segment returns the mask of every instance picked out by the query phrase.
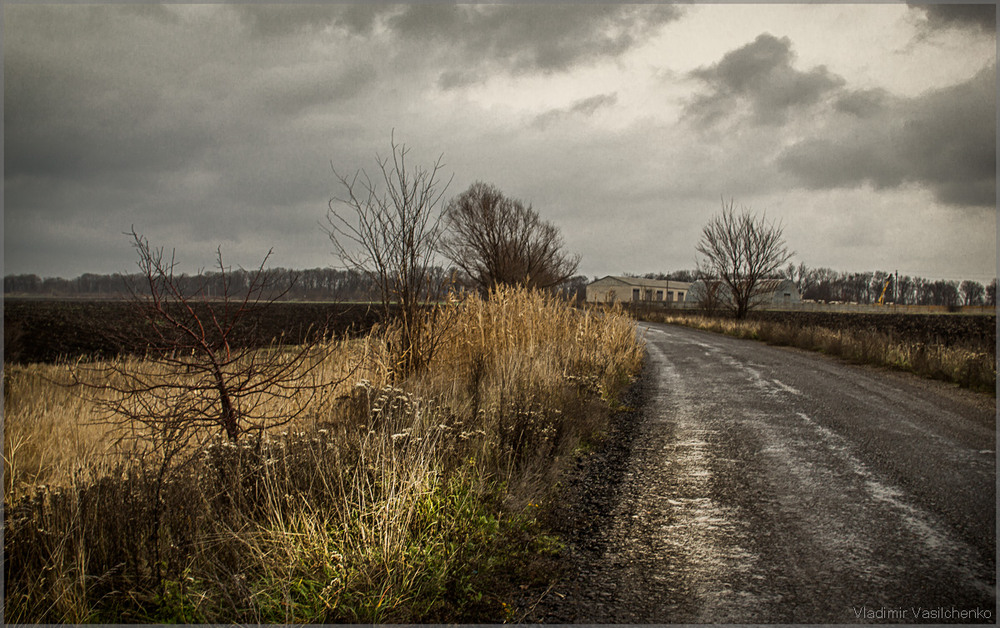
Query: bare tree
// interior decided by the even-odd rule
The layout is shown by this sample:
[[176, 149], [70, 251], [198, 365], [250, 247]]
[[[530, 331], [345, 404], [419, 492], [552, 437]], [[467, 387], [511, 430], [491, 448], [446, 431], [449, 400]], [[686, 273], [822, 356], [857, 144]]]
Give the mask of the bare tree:
[[706, 285], [713, 281], [721, 282], [720, 297], [732, 310], [737, 318], [744, 318], [766, 290], [765, 280], [780, 276], [781, 268], [792, 256], [785, 245], [782, 226], [767, 221], [765, 216], [758, 217], [746, 208], [741, 208], [738, 213], [732, 200], [727, 204], [723, 201], [723, 211], [712, 218], [702, 231], [702, 236], [696, 249], [704, 258], [698, 261], [701, 273], [706, 279]]
[[532, 208], [515, 199], [508, 198], [495, 186], [477, 181], [467, 190], [449, 202], [445, 212], [446, 233], [442, 240], [442, 249], [445, 255], [468, 276], [472, 283], [484, 294], [499, 285], [521, 285], [536, 289], [554, 288], [570, 279], [578, 267], [579, 257], [567, 254], [563, 249], [563, 242], [558, 229], [550, 223], [542, 220]]
[[168, 442], [184, 441], [200, 433], [219, 431], [234, 443], [243, 435], [281, 426], [299, 417], [316, 397], [336, 382], [319, 381], [316, 370], [326, 351], [318, 335], [295, 347], [277, 346], [277, 339], [262, 338], [257, 321], [263, 309], [284, 295], [294, 279], [281, 286], [280, 277], [264, 269], [270, 251], [256, 270], [245, 274], [242, 287], [233, 286], [231, 270], [224, 265], [221, 250], [217, 251], [220, 291], [210, 296], [204, 285], [191, 290], [188, 276], [175, 274], [177, 263], [173, 255], [166, 259], [163, 248], [154, 248], [133, 229], [131, 233], [143, 286], [130, 285], [132, 301], [143, 319], [147, 353], [142, 359], [124, 357], [105, 363], [79, 366], [74, 372], [75, 382], [89, 390], [100, 391], [99, 402], [111, 412], [110, 421], [132, 428], [139, 424], [155, 435], [176, 434]]
[[451, 180], [441, 186], [438, 176], [443, 167], [440, 156], [430, 168], [409, 168], [406, 159], [409, 151], [405, 145], [397, 144], [393, 136], [391, 142], [391, 157], [375, 156], [379, 173], [372, 179], [363, 168], [348, 179], [333, 169], [334, 174], [345, 190], [345, 196], [330, 199], [327, 220], [330, 226], [325, 230], [345, 266], [364, 272], [377, 286], [384, 314], [387, 319], [395, 314], [400, 328], [400, 341], [395, 350], [398, 355], [393, 373], [404, 376], [416, 371], [429, 361], [440, 341], [440, 335], [428, 332], [428, 319], [438, 314], [430, 305], [434, 296], [440, 293], [441, 274], [433, 271], [439, 241], [441, 217], [440, 201]]
[[280, 346], [278, 340], [261, 338], [258, 321], [262, 309], [282, 296], [291, 284], [279, 285], [280, 276], [264, 270], [270, 251], [255, 271], [242, 274], [240, 282], [224, 263], [220, 249], [217, 253], [220, 292], [211, 295], [205, 275], [199, 288], [192, 289], [190, 276], [175, 274], [177, 264], [172, 253], [167, 259], [162, 248], [154, 248], [133, 229], [131, 233], [143, 285], [129, 284], [131, 299], [144, 324], [138, 326], [147, 347], [145, 356], [122, 356], [106, 362], [80, 363], [71, 371], [73, 381], [94, 403], [108, 412], [103, 420], [114, 427], [119, 439], [151, 487], [151, 543], [155, 579], [160, 581], [159, 546], [163, 488], [171, 475], [198, 454], [209, 439], [220, 433], [234, 443], [248, 433], [257, 433], [292, 422], [340, 382], [321, 379], [318, 368], [329, 351], [318, 335], [295, 347]]

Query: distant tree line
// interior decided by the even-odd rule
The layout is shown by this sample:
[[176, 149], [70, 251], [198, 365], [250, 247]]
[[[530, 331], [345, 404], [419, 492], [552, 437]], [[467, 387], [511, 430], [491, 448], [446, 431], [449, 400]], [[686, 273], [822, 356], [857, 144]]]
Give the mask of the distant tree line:
[[[141, 294], [149, 290], [144, 287], [143, 278], [140, 274], [101, 274], [85, 273], [73, 279], [55, 278], [42, 278], [35, 274], [13, 274], [4, 276], [4, 294], [43, 297], [125, 298], [129, 296], [128, 284], [134, 285]], [[377, 286], [367, 274], [351, 269], [318, 268], [296, 271], [277, 268], [264, 271], [275, 275], [292, 276], [297, 278], [282, 300], [348, 301], [365, 302], [378, 299]], [[208, 297], [222, 296], [223, 278], [220, 272], [207, 272], [200, 274], [182, 274], [176, 280], [189, 294], [200, 293]], [[444, 299], [449, 290], [461, 290], [469, 288], [469, 283], [457, 269], [434, 266], [429, 270], [436, 279], [433, 284], [442, 287], [433, 298]], [[553, 288], [556, 293], [570, 300], [583, 300], [589, 278], [581, 275], [572, 277]], [[253, 271], [235, 269], [226, 274], [232, 290], [248, 287]]]
[[[997, 279], [985, 284], [971, 280], [932, 280], [900, 274], [897, 282], [896, 274], [883, 271], [861, 272], [842, 272], [827, 268], [809, 268], [801, 263], [797, 266], [791, 263], [780, 273], [780, 277], [794, 281], [803, 299], [827, 303], [834, 302], [873, 304], [883, 297], [883, 303], [895, 303], [903, 305], [972, 306], [996, 306]], [[631, 276], [649, 279], [691, 282], [698, 280], [698, 272], [694, 270], [683, 270], [667, 273], [625, 274]]]
[[[8, 295], [22, 295], [64, 297], [128, 297], [130, 284], [141, 294], [149, 292], [141, 274], [98, 274], [86, 273], [74, 279], [52, 278], [42, 278], [34, 274], [8, 275], [4, 277], [4, 293]], [[375, 287], [368, 277], [356, 271], [327, 268], [319, 268], [297, 271], [275, 268], [264, 271], [272, 275], [294, 276], [295, 280], [283, 299], [292, 300], [368, 301], [373, 298]], [[181, 274], [176, 278], [179, 285], [189, 294], [198, 293], [209, 298], [223, 295], [223, 275], [219, 272], [205, 272], [198, 274]], [[248, 286], [254, 271], [234, 269], [227, 273], [231, 290], [239, 290]], [[436, 273], [444, 275], [445, 269], [437, 268]]]
[[883, 303], [893, 303], [905, 305], [966, 306], [996, 306], [996, 294], [997, 282], [995, 278], [986, 285], [976, 281], [934, 280], [897, 274], [884, 271], [862, 272], [839, 272], [829, 268], [809, 268], [801, 263], [797, 266], [790, 264], [784, 272], [785, 277], [795, 282], [803, 299], [824, 302], [845, 302], [866, 304], [877, 303], [881, 297]]
[[[788, 266], [781, 275], [795, 282], [803, 299], [823, 302], [876, 303], [885, 287], [884, 303], [949, 306], [974, 305], [996, 306], [996, 278], [985, 285], [976, 281], [933, 280], [905, 275], [899, 275], [897, 286], [895, 274], [882, 271], [848, 273], [825, 268], [808, 268], [803, 264]], [[42, 278], [32, 273], [4, 276], [4, 295], [64, 297], [113, 298], [128, 296], [127, 281], [142, 288], [139, 275], [86, 273], [74, 279]], [[277, 274], [292, 274], [298, 278], [282, 300], [351, 301], [369, 301], [377, 299], [376, 285], [365, 274], [357, 271], [326, 268], [291, 271], [279, 268], [266, 271]], [[181, 275], [179, 281], [191, 289], [203, 289], [206, 296], [221, 295], [223, 278], [216, 271], [197, 275]], [[431, 269], [442, 289], [436, 298], [444, 298], [449, 290], [467, 289], [468, 283], [457, 269], [436, 266]], [[568, 300], [583, 301], [586, 285], [596, 278], [576, 274], [556, 286], [553, 291]], [[692, 282], [698, 278], [696, 270], [681, 270], [667, 273], [647, 273], [633, 276], [650, 279]], [[230, 272], [231, 289], [247, 285], [251, 272], [239, 269]]]
[[642, 275], [638, 275], [630, 273], [625, 273], [625, 277], [632, 277], [659, 280], [686, 282], [690, 283], [695, 281], [699, 278], [697, 270], [682, 270], [678, 271], [673, 271], [669, 273], [647, 273]]

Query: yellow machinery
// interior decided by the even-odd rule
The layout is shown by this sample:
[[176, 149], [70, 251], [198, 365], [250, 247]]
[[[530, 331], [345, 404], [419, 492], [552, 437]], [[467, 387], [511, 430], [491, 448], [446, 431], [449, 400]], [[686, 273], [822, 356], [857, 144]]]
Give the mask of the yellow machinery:
[[884, 300], [887, 289], [890, 284], [892, 280], [891, 276], [886, 279], [885, 283], [881, 292], [880, 296], [877, 301], [877, 305], [884, 305]]

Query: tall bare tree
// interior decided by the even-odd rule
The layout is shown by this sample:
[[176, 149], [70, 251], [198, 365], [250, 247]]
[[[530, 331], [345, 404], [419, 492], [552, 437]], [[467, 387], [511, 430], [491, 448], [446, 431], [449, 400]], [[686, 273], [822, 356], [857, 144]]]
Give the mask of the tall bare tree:
[[554, 225], [541, 219], [538, 213], [518, 200], [506, 197], [496, 186], [478, 181], [449, 202], [445, 212], [446, 233], [442, 240], [442, 251], [465, 274], [484, 295], [497, 285], [520, 285], [537, 289], [553, 288], [570, 279], [578, 267], [579, 257], [565, 253], [560, 232]]
[[723, 211], [712, 218], [702, 231], [702, 236], [696, 248], [703, 258], [699, 260], [699, 269], [707, 284], [713, 281], [721, 282], [724, 289], [720, 290], [720, 297], [732, 310], [737, 318], [743, 318], [758, 301], [766, 289], [765, 281], [780, 276], [782, 266], [792, 257], [785, 244], [782, 225], [767, 221], [764, 215], [758, 216], [742, 206], [738, 212], [732, 199], [727, 205], [723, 200]]
[[349, 178], [333, 170], [335, 176], [344, 189], [344, 196], [331, 199], [328, 206], [326, 231], [344, 265], [363, 272], [377, 285], [384, 314], [388, 319], [394, 315], [400, 327], [400, 341], [394, 374], [404, 376], [418, 370], [430, 360], [441, 339], [437, 334], [427, 332], [428, 317], [437, 315], [430, 302], [440, 292], [441, 274], [433, 272], [441, 231], [441, 200], [451, 180], [442, 185], [438, 177], [443, 167], [440, 156], [430, 168], [410, 168], [407, 163], [408, 147], [397, 143], [392, 135], [390, 157], [376, 156], [378, 174], [373, 178], [362, 168]]

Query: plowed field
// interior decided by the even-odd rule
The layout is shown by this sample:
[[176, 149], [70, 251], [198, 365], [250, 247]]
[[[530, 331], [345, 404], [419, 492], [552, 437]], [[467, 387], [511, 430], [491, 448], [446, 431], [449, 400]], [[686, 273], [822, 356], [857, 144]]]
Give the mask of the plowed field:
[[[74, 359], [80, 356], [109, 357], [124, 353], [142, 353], [147, 348], [142, 339], [144, 321], [132, 304], [122, 301], [91, 301], [10, 299], [4, 302], [4, 361], [15, 363], [52, 362], [61, 359]], [[354, 334], [368, 331], [381, 317], [377, 307], [364, 304], [297, 303], [275, 303], [261, 312], [258, 333], [253, 335], [264, 343], [283, 335], [283, 343], [300, 343], [308, 333]]]

